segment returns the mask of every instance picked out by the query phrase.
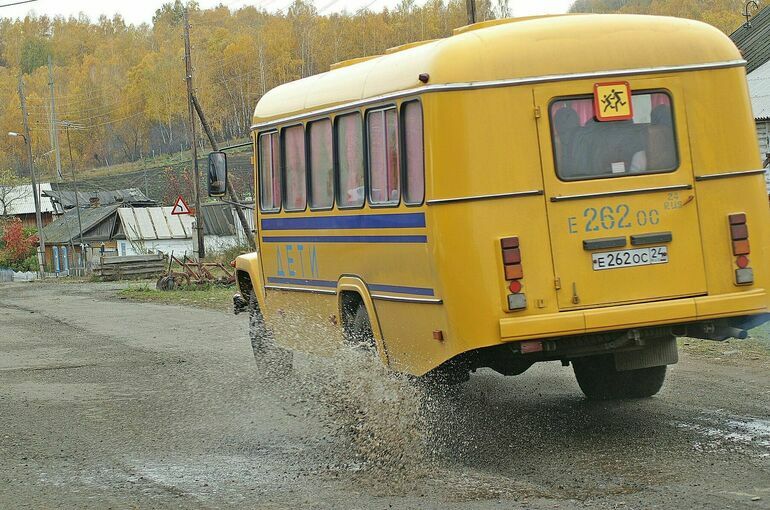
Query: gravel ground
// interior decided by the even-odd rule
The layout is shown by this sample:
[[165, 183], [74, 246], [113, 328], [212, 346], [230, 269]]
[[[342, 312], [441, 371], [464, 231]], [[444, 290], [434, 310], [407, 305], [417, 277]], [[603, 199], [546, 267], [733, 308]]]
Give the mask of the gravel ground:
[[284, 381], [265, 383], [255, 372], [246, 333], [247, 318], [210, 310], [119, 300], [116, 284], [0, 284], [0, 508], [239, 508], [398, 509], [577, 508], [770, 508], [770, 364], [767, 358], [745, 359], [727, 364], [686, 353], [670, 373], [662, 394], [649, 400], [615, 403], [588, 403], [582, 397], [570, 370], [557, 364], [544, 364], [512, 379], [481, 371], [457, 392], [431, 396], [346, 350], [331, 358], [298, 358], [296, 373]]

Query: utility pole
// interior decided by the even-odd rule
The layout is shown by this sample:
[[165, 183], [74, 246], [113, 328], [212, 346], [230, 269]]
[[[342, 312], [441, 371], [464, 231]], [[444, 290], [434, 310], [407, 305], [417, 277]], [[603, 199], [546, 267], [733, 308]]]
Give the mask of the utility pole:
[[48, 57], [48, 63], [49, 85], [51, 113], [51, 147], [55, 153], [56, 170], [59, 181], [63, 179], [60, 150], [58, 136], [58, 132], [56, 112], [55, 101], [54, 82], [52, 62], [50, 54]]
[[[58, 135], [58, 126], [56, 114], [54, 79], [53, 74], [52, 59], [49, 54], [48, 59], [49, 89], [51, 110], [50, 118], [51, 124], [51, 146], [54, 152], [55, 156], [56, 173], [57, 177], [56, 188], [59, 193], [60, 201], [61, 199], [61, 183], [63, 180], [60, 149]], [[71, 262], [74, 262], [76, 253], [74, 247], [74, 242], [69, 227], [69, 220], [65, 217], [65, 224], [68, 232], [70, 249], [68, 253], [67, 267], [69, 271], [72, 267]], [[66, 214], [63, 204], [61, 213]]]
[[[231, 198], [246, 238], [249, 244], [253, 248], [256, 246], [254, 240], [253, 235], [247, 221], [241, 205], [240, 199], [229, 178], [227, 181], [227, 190]], [[219, 150], [218, 145], [215, 140], [212, 131], [205, 118], [202, 108], [199, 103], [196, 96], [193, 93], [192, 98], [193, 104], [212, 148], [215, 152]]]
[[73, 159], [70, 139], [69, 130], [73, 125], [73, 123], [66, 121], [62, 121], [61, 125], [65, 126], [72, 176], [75, 200], [75, 205], [78, 222], [78, 238], [81, 249], [81, 254], [83, 262], [83, 271], [87, 266], [87, 255], [83, 241], [82, 235], [83, 231], [82, 228], [81, 213], [79, 203], [79, 193], [75, 171], [75, 167]]
[[193, 80], [193, 73], [191, 57], [190, 32], [190, 28], [188, 11], [185, 7], [184, 14], [184, 35], [186, 80], [188, 96], [188, 109], [190, 125], [190, 141], [192, 155], [194, 178], [194, 196], [196, 223], [195, 227], [197, 236], [198, 258], [201, 262], [205, 257], [205, 251], [203, 229], [203, 216], [201, 207], [199, 170], [198, 165], [197, 152], [196, 123], [193, 98], [194, 97]]
[[476, 13], [475, 0], [466, 0], [466, 7], [468, 19], [468, 24], [470, 25], [476, 23]]
[[39, 240], [38, 253], [39, 274], [41, 279], [45, 279], [45, 246], [41, 213], [40, 206], [40, 197], [38, 193], [38, 187], [34, 169], [33, 159], [31, 145], [31, 140], [23, 84], [23, 75], [20, 73], [19, 78], [18, 91], [20, 99], [23, 119], [24, 136], [31, 179], [35, 210], [37, 231]]

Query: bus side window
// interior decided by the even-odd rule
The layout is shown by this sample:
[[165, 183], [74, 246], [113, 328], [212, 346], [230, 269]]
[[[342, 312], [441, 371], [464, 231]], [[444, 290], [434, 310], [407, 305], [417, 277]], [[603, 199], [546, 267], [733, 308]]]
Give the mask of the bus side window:
[[334, 200], [333, 158], [332, 151], [332, 124], [328, 118], [308, 124], [309, 140], [309, 150], [310, 194], [309, 198], [310, 208], [314, 210], [331, 208]]
[[353, 113], [336, 117], [336, 154], [338, 165], [338, 188], [339, 192], [338, 203], [340, 207], [350, 208], [363, 206], [364, 200], [364, 160], [363, 131], [360, 113]]
[[302, 124], [282, 129], [283, 156], [285, 176], [285, 199], [284, 210], [289, 211], [301, 211], [305, 209], [307, 193], [306, 170], [306, 158], [304, 128]]
[[385, 109], [367, 112], [368, 159], [369, 163], [369, 197], [372, 204], [397, 204], [400, 199], [400, 171], [398, 145], [398, 126], [396, 109], [392, 107]]
[[280, 209], [281, 205], [281, 184], [279, 168], [279, 153], [278, 132], [261, 133], [258, 140], [259, 154], [258, 164], [260, 199], [260, 206], [262, 211], [276, 211]]
[[424, 141], [422, 107], [420, 101], [409, 101], [402, 104], [402, 117], [404, 150], [405, 156], [404, 161], [405, 165], [404, 202], [411, 205], [418, 205], [423, 202], [425, 190], [424, 163]]

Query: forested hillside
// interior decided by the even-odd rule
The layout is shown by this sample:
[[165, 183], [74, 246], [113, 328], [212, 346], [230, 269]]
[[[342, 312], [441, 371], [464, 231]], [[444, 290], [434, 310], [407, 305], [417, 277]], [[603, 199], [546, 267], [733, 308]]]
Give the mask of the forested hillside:
[[709, 23], [728, 34], [734, 31], [744, 20], [741, 15], [745, 2], [741, 0], [576, 0], [572, 6], [569, 12], [582, 13], [622, 13], [663, 15], [694, 19]]
[[[58, 119], [76, 122], [85, 127], [81, 130], [70, 130], [73, 157], [78, 168], [112, 165], [160, 153], [178, 152], [189, 146], [183, 52], [182, 3], [178, 0], [156, 11], [152, 25], [128, 26], [120, 17], [99, 19], [34, 17], [18, 21], [0, 20], [0, 131], [21, 131], [21, 118], [17, 88], [19, 73], [25, 76], [36, 163], [44, 178], [52, 176], [49, 133], [49, 95], [47, 61], [49, 53], [53, 58]], [[247, 133], [254, 106], [263, 93], [281, 83], [327, 70], [330, 64], [345, 59], [382, 52], [389, 47], [413, 41], [449, 36], [452, 30], [467, 23], [464, 0], [431, 0], [419, 7], [413, 0], [404, 0], [396, 9], [382, 12], [361, 11], [353, 13], [321, 15], [312, 3], [298, 0], [285, 12], [273, 13], [247, 6], [232, 12], [226, 7], [204, 10], [190, 2], [194, 70], [197, 94], [219, 139], [235, 139]], [[0, 135], [0, 167], [20, 168], [25, 159], [21, 140]], [[507, 8], [476, 0], [480, 20], [507, 14]], [[67, 139], [63, 131], [60, 135], [63, 158], [68, 166]]]
[[[151, 25], [129, 26], [119, 16], [109, 19], [31, 17], [18, 21], [0, 19], [0, 132], [22, 130], [17, 86], [19, 74], [23, 72], [27, 91], [36, 165], [45, 180], [54, 176], [49, 131], [50, 108], [47, 65], [48, 55], [53, 58], [57, 119], [79, 123], [84, 129], [70, 130], [73, 158], [78, 169], [110, 166], [156, 155], [176, 153], [189, 148], [182, 29], [182, 2], [177, 0], [158, 9]], [[281, 83], [327, 70], [330, 64], [350, 58], [380, 53], [388, 48], [408, 42], [448, 36], [453, 29], [466, 23], [465, 0], [430, 0], [417, 6], [416, 0], [403, 0], [395, 9], [382, 12], [321, 13], [311, 0], [298, 0], [284, 12], [269, 12], [248, 6], [231, 12], [226, 6], [205, 10], [190, 2], [194, 70], [197, 93], [218, 138], [229, 141], [246, 135], [254, 106], [264, 92]], [[729, 33], [741, 23], [741, 0], [576, 0], [571, 12], [614, 12], [664, 14], [704, 20]], [[20, 170], [25, 160], [21, 140], [0, 135], [0, 167]], [[508, 15], [506, 0], [476, 0], [478, 16], [481, 20]], [[65, 168], [70, 163], [64, 131], [59, 134]]]

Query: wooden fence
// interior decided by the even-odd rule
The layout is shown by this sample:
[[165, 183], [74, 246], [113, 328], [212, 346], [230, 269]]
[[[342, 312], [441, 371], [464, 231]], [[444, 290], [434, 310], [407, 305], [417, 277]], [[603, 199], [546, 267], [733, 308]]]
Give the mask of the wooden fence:
[[99, 265], [94, 268], [94, 273], [104, 280], [115, 280], [130, 279], [151, 278], [159, 276], [167, 271], [167, 259], [165, 255], [161, 254], [152, 254], [150, 255], [120, 256], [101, 256]]

